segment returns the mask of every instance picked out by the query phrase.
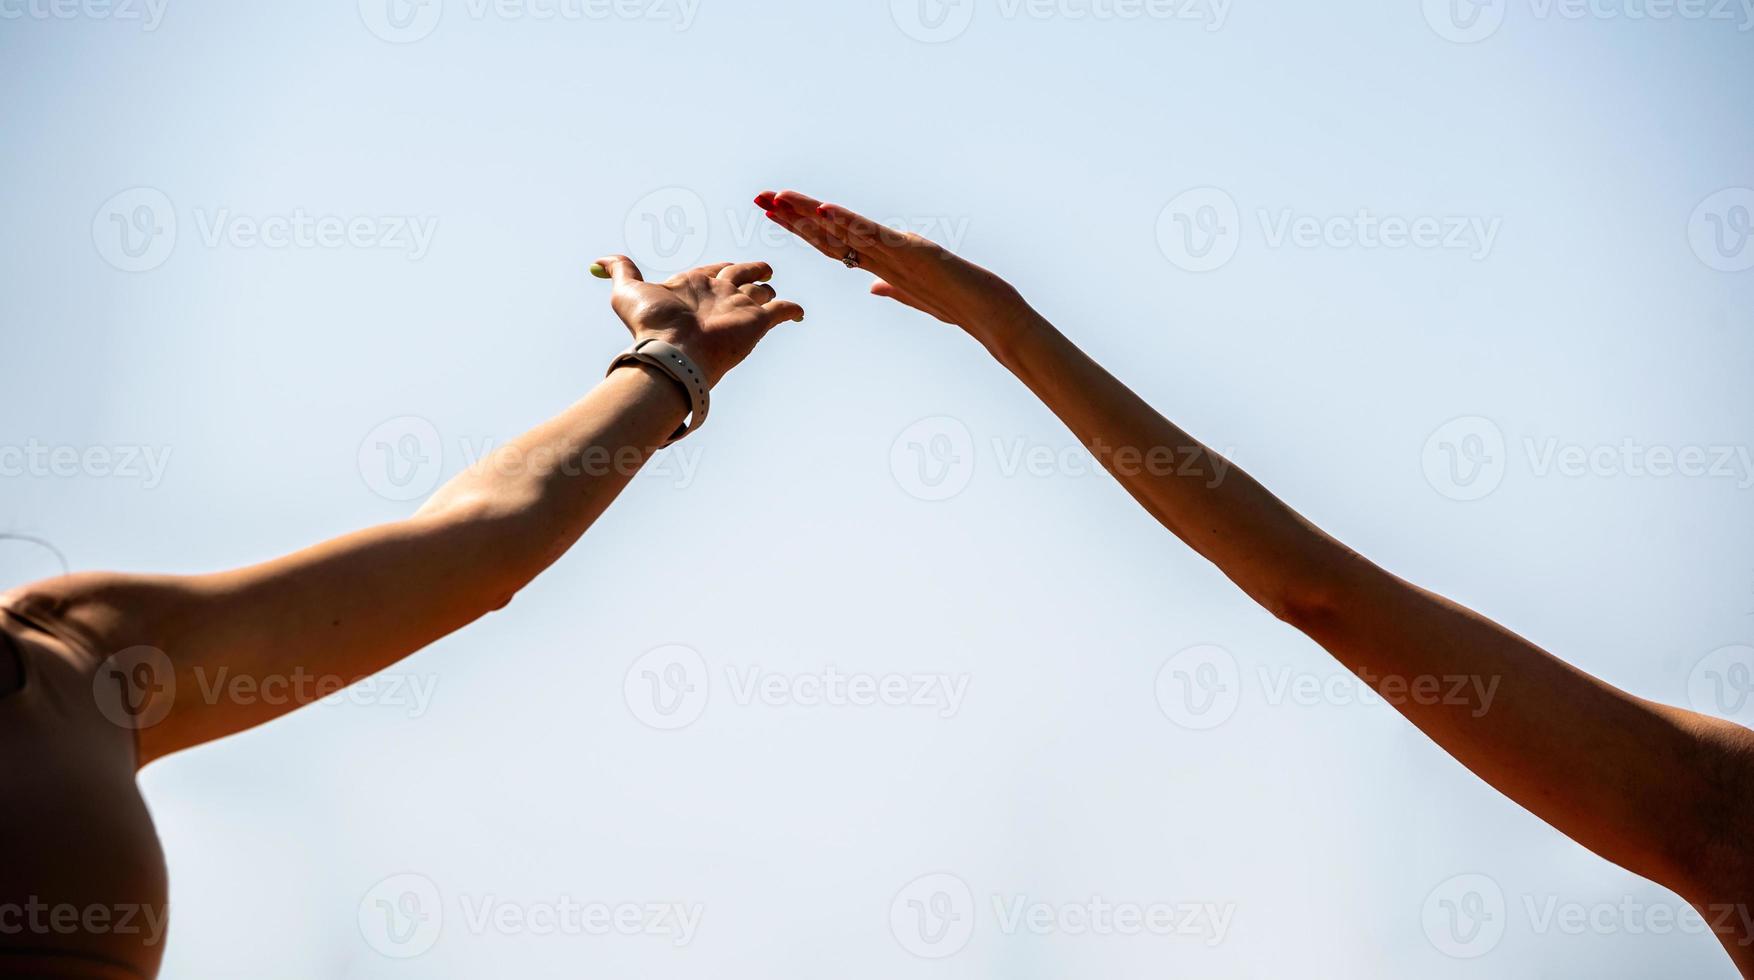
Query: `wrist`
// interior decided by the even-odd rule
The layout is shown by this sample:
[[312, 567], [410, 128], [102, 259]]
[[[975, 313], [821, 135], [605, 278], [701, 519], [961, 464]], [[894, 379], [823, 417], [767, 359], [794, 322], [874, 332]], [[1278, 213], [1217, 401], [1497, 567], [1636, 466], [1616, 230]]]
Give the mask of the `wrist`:
[[703, 373], [708, 389], [715, 388], [725, 372], [718, 368], [716, 359], [711, 352], [705, 349], [699, 337], [686, 336], [666, 331], [649, 331], [637, 333], [634, 338], [636, 343], [647, 340], [658, 340], [670, 345], [678, 350], [694, 364]]
[[638, 393], [642, 399], [662, 408], [680, 422], [690, 411], [691, 403], [687, 392], [672, 378], [661, 370], [649, 364], [635, 361], [619, 363], [609, 374], [609, 380], [618, 380]]
[[1008, 365], [1028, 346], [1053, 330], [1052, 324], [1019, 299], [1018, 304], [970, 320], [961, 325], [963, 330], [983, 345], [994, 358]]

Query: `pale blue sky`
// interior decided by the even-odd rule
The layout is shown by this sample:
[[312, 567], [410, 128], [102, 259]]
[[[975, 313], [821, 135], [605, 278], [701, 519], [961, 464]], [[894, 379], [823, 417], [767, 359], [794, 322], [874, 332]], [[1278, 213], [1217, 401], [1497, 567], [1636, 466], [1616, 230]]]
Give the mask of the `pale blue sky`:
[[[1637, 934], [1623, 909], [1678, 908], [1679, 900], [1590, 856], [1470, 776], [1382, 704], [1356, 704], [1325, 653], [1260, 611], [1073, 455], [1064, 429], [967, 339], [863, 292], [863, 279], [770, 234], [747, 201], [760, 189], [795, 186], [939, 236], [1003, 275], [1125, 380], [1355, 548], [1640, 694], [1754, 722], [1742, 671], [1754, 662], [1754, 321], [1752, 13], [1636, 20], [1644, 0], [1563, 2], [1115, 3], [970, 0], [436, 4], [0, 1], [1, 320], [11, 381], [0, 394], [0, 529], [48, 539], [77, 567], [192, 572], [246, 563], [408, 511], [433, 479], [576, 398], [626, 339], [585, 264], [620, 249], [648, 261], [768, 258], [809, 319], [776, 334], [719, 389], [711, 424], [631, 489], [583, 543], [504, 611], [410, 659], [387, 686], [156, 765], [141, 779], [169, 853], [174, 909], [164, 977], [780, 976], [1493, 978], [1734, 975], [1709, 936]], [[529, 916], [558, 903], [680, 903], [701, 915], [689, 936], [522, 935], [474, 919], [489, 897]], [[1042, 935], [1009, 922], [1018, 901], [1063, 911], [1092, 899], [1189, 913], [1197, 935]], [[374, 904], [410, 873], [436, 890], [438, 933], [387, 941]], [[799, 705], [828, 671], [923, 689], [927, 705]], [[929, 873], [972, 933], [934, 945], [908, 932], [910, 881]], [[647, 672], [706, 682], [679, 718], [640, 701]], [[1217, 713], [1190, 715], [1177, 672], [1193, 659], [1218, 671]], [[7, 582], [53, 573], [41, 549], [0, 543]], [[1361, 245], [1384, 222], [1436, 229], [1431, 247]], [[1569, 935], [1548, 915], [1613, 908], [1608, 927]], [[1503, 933], [1444, 927], [1449, 903], [1491, 915]], [[684, 576], [676, 568], [676, 523], [698, 547]]]

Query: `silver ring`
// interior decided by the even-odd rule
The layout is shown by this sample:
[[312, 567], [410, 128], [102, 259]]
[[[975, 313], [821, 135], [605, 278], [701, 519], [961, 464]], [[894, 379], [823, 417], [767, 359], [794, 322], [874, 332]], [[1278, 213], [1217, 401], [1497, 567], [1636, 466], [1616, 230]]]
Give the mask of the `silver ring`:
[[842, 261], [846, 268], [851, 269], [859, 268], [861, 264], [861, 260], [859, 254], [854, 250], [849, 249], [843, 258]]

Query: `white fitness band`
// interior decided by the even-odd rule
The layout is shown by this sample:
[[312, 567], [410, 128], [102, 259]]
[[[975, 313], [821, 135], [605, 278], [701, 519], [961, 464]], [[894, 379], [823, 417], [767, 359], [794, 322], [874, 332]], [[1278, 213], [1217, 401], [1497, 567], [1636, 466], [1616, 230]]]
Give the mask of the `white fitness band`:
[[672, 435], [666, 445], [673, 444], [699, 428], [707, 418], [710, 406], [710, 390], [705, 376], [691, 359], [674, 346], [653, 337], [638, 341], [614, 359], [609, 368], [609, 373], [628, 363], [642, 363], [656, 368], [682, 386], [690, 402], [690, 416], [682, 426]]

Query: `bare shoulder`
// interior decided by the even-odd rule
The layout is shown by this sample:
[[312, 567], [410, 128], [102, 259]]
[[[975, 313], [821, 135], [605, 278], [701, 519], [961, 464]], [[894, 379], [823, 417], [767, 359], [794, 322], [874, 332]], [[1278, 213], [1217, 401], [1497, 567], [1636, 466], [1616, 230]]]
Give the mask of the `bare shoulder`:
[[99, 659], [120, 646], [151, 642], [157, 625], [176, 612], [180, 594], [171, 577], [112, 572], [81, 572], [48, 579], [0, 592], [0, 606], [21, 622], [60, 641], [75, 653]]

